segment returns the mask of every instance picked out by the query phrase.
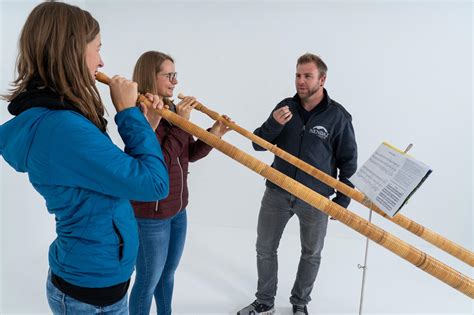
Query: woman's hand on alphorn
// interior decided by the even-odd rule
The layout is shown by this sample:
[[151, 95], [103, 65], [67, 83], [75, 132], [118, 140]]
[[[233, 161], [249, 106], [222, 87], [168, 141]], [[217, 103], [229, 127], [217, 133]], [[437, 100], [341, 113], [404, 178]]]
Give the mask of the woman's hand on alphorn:
[[[223, 123], [221, 120], [216, 120], [216, 121], [210, 129], [209, 132], [219, 137], [221, 137], [231, 129]], [[231, 120], [231, 118], [225, 115], [222, 115], [222, 116], [225, 120], [229, 122], [233, 123], [235, 122]]]
[[146, 118], [150, 125], [153, 130], [156, 130], [162, 117], [161, 116], [158, 110], [160, 110], [164, 107], [162, 99], [157, 95], [153, 95], [150, 93], [146, 93], [145, 96], [151, 104], [147, 106], [144, 102], [140, 102], [139, 106], [142, 112]]
[[125, 109], [135, 106], [138, 95], [137, 83], [132, 81], [116, 75], [117, 76], [112, 77], [109, 85], [110, 89], [111, 98], [114, 106], [117, 112], [119, 112]]
[[195, 98], [191, 96], [187, 96], [183, 98], [181, 102], [176, 105], [176, 113], [183, 118], [187, 120], [189, 120], [191, 111], [198, 103]]

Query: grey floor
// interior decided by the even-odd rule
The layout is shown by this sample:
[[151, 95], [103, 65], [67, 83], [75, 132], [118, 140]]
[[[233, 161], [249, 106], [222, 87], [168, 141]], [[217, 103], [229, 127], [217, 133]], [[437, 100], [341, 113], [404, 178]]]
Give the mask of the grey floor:
[[[255, 254], [254, 250], [255, 230], [251, 229], [246, 230], [229, 227], [215, 227], [192, 224], [193, 214], [191, 214], [186, 248], [176, 278], [174, 304], [174, 314], [235, 314], [239, 308], [253, 301], [256, 281]], [[473, 314], [473, 305], [472, 300], [396, 256], [378, 245], [370, 243], [363, 314]], [[363, 263], [365, 241], [363, 237], [347, 238], [335, 237], [337, 230], [343, 228], [339, 222], [331, 221], [325, 247], [321, 269], [312, 295], [313, 299], [309, 306], [311, 314], [358, 314], [362, 273], [357, 265]], [[2, 298], [0, 310], [2, 314], [45, 314], [49, 312], [44, 295], [44, 283], [47, 268], [46, 247], [35, 246], [33, 240], [29, 246], [29, 257], [14, 257], [10, 255], [2, 263]], [[299, 243], [296, 220], [291, 220], [280, 244], [279, 287], [276, 299], [277, 314], [292, 314], [288, 300], [298, 261]], [[472, 269], [452, 258], [435, 251], [438, 256], [459, 270], [472, 276]]]

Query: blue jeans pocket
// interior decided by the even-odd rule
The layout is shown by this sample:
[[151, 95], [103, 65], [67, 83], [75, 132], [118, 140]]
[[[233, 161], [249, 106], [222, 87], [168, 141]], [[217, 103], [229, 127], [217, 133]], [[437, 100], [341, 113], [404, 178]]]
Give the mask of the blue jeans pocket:
[[55, 314], [64, 314], [65, 312], [64, 302], [65, 294], [55, 287], [51, 280], [51, 274], [52, 273], [48, 272], [47, 285], [46, 283], [47, 295], [48, 303], [54, 315]]

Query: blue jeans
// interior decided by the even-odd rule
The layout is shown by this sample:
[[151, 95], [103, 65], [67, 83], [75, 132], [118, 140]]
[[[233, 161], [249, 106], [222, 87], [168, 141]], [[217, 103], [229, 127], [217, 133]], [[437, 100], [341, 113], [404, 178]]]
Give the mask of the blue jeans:
[[139, 231], [139, 237], [140, 243], [136, 266], [136, 276], [130, 297], [130, 314], [134, 315], [149, 314], [153, 297], [154, 295], [157, 308], [158, 315], [166, 315], [171, 314], [171, 307], [174, 282], [174, 275], [180, 260], [183, 250], [185, 241], [187, 225], [187, 217], [186, 210], [184, 209], [172, 217], [165, 219], [137, 219]]
[[322, 251], [328, 223], [328, 216], [310, 205], [286, 192], [270, 188], [266, 188], [262, 201], [259, 216], [257, 230], [257, 241], [256, 245], [257, 257], [258, 284], [256, 296], [259, 303], [273, 305], [277, 289], [277, 277], [278, 267], [277, 250], [285, 227], [290, 218], [295, 214], [299, 218], [300, 231], [301, 253], [299, 264], [293, 288], [291, 292], [290, 303], [300, 305], [306, 305], [311, 300], [310, 296], [320, 265]]
[[77, 300], [65, 294], [54, 286], [51, 280], [51, 274], [49, 271], [46, 287], [47, 285], [47, 297], [49, 305], [54, 315], [79, 314], [92, 314], [115, 315], [129, 315], [127, 302], [129, 298], [127, 294], [119, 301], [111, 305], [103, 307], [91, 305]]

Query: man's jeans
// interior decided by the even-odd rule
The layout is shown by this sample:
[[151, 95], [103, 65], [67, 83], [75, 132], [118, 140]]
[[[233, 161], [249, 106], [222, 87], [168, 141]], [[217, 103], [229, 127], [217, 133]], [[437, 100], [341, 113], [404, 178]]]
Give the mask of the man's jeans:
[[91, 305], [77, 300], [65, 294], [57, 288], [54, 285], [51, 280], [51, 274], [49, 271], [47, 282], [47, 296], [49, 305], [54, 315], [79, 314], [90, 314], [113, 315], [128, 315], [128, 293], [119, 301], [111, 305], [103, 307]]
[[172, 311], [171, 307], [174, 282], [174, 275], [179, 263], [184, 248], [187, 225], [187, 217], [186, 210], [183, 209], [173, 217], [165, 219], [137, 219], [139, 230], [140, 243], [136, 266], [136, 275], [135, 282], [130, 297], [130, 315], [149, 314], [153, 297], [154, 295], [157, 308], [158, 315], [169, 315]]
[[259, 303], [273, 305], [277, 289], [277, 278], [278, 264], [277, 251], [284, 228], [291, 217], [296, 213], [300, 224], [300, 238], [302, 250], [295, 282], [291, 292], [290, 303], [298, 305], [306, 305], [311, 300], [310, 296], [318, 271], [327, 228], [328, 216], [322, 212], [288, 193], [280, 190], [267, 187], [262, 200], [258, 221], [256, 249], [257, 253], [258, 284], [256, 296]]

